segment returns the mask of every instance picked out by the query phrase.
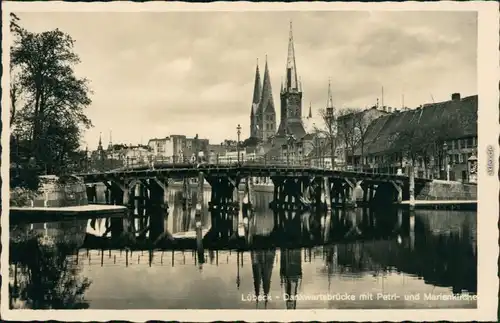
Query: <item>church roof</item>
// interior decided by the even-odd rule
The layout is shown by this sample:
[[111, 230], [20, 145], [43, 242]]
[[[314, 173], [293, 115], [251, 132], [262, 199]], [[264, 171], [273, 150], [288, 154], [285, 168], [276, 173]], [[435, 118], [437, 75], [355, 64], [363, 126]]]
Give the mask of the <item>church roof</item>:
[[256, 113], [258, 108], [258, 105], [260, 101], [261, 97], [261, 84], [260, 73], [258, 63], [256, 67], [254, 86], [252, 104], [252, 113]]
[[303, 126], [302, 122], [292, 122], [294, 123], [289, 123], [287, 126], [288, 130], [288, 134], [294, 135], [293, 136], [297, 139], [302, 139], [306, 134], [306, 132]]
[[272, 93], [272, 89], [269, 70], [267, 60], [267, 56], [266, 58], [265, 69], [264, 73], [262, 91], [262, 95], [261, 95], [259, 111], [261, 113], [275, 111], [274, 104], [273, 96]]

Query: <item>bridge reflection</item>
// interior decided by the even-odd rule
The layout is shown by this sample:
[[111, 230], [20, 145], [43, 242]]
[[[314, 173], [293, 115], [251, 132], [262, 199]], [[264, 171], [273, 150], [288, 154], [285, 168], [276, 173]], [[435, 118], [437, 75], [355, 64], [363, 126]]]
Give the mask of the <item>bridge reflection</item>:
[[[83, 295], [91, 282], [80, 274], [82, 267], [93, 266], [198, 266], [202, 271], [204, 266], [217, 266], [236, 261], [234, 271], [237, 289], [241, 284], [240, 272], [250, 264], [254, 283], [253, 294], [261, 296], [259, 304], [267, 308], [266, 294], [295, 295], [301, 291], [304, 263], [321, 261], [323, 266], [319, 274], [328, 277], [328, 291], [336, 277], [343, 277], [347, 275], [353, 279], [363, 279], [367, 274], [376, 277], [400, 273], [421, 278], [428, 284], [445, 287], [455, 294], [464, 291], [477, 292], [477, 247], [475, 238], [476, 220], [474, 215], [463, 212], [448, 212], [437, 215], [427, 212], [418, 212], [414, 216], [398, 213], [383, 216], [366, 212], [332, 214], [331, 227], [324, 231], [326, 221], [317, 218], [319, 231], [303, 229], [307, 226], [306, 215], [297, 215], [289, 221], [296, 221], [295, 225], [279, 233], [282, 237], [302, 239], [302, 242], [321, 237], [321, 232], [330, 232], [330, 238], [324, 246], [298, 247], [269, 247], [262, 249], [243, 248], [239, 251], [205, 249], [202, 257], [208, 261], [200, 264], [200, 255], [193, 250], [171, 251], [156, 249], [139, 250], [123, 249], [98, 250], [84, 249], [86, 242], [74, 237], [94, 227], [96, 231], [105, 231], [110, 219], [97, 219], [18, 226], [12, 229], [10, 251], [11, 280], [9, 285], [11, 306], [15, 307], [22, 303], [31, 308], [76, 308], [87, 307]], [[263, 230], [256, 221], [254, 232], [254, 245], [258, 244], [259, 239], [269, 239], [278, 232], [272, 220], [263, 221]], [[297, 301], [292, 296], [282, 300], [287, 309], [297, 308]], [[273, 273], [279, 263], [280, 292], [272, 289], [273, 276], [278, 280], [278, 273]], [[191, 228], [178, 212], [179, 229]], [[44, 295], [51, 295], [48, 300]], [[114, 231], [109, 230], [111, 237]]]
[[[404, 234], [408, 234], [408, 214], [404, 215], [402, 210], [388, 208], [383, 210], [376, 210], [364, 208], [350, 209], [333, 208], [330, 212], [318, 211], [308, 211], [302, 212], [287, 210], [272, 210], [266, 207], [272, 199], [272, 195], [256, 195], [256, 206], [253, 214], [245, 223], [243, 208], [227, 209], [216, 209], [202, 208], [201, 225], [204, 231], [203, 246], [210, 249], [246, 249], [265, 248], [270, 246], [283, 247], [295, 247], [310, 246], [340, 241], [380, 239]], [[137, 212], [129, 218], [120, 219], [90, 220], [84, 248], [125, 248], [146, 250], [158, 248], [162, 250], [196, 248], [195, 240], [184, 233], [196, 232], [195, 220], [196, 212], [195, 208], [183, 204], [183, 194], [178, 191], [169, 191], [169, 212]], [[206, 206], [210, 191], [206, 190], [203, 199]], [[197, 195], [193, 192], [192, 199], [196, 205]]]
[[[101, 218], [60, 222], [46, 222], [21, 224], [11, 227], [10, 262], [11, 268], [10, 295], [11, 307], [20, 302], [31, 308], [79, 308], [88, 306], [82, 298], [91, 282], [81, 274], [82, 267], [135, 266], [197, 266], [202, 272], [206, 266], [219, 266], [237, 262], [233, 272], [236, 290], [244, 285], [245, 271], [250, 265], [254, 290], [243, 290], [261, 296], [277, 294], [297, 295], [301, 290], [303, 282], [310, 279], [302, 266], [308, 262], [322, 262], [321, 270], [316, 274], [325, 276], [328, 282], [328, 290], [335, 288], [335, 278], [348, 276], [354, 279], [362, 279], [368, 275], [377, 277], [397, 273], [423, 278], [426, 283], [447, 288], [456, 293], [466, 290], [473, 293], [477, 291], [476, 213], [460, 211], [419, 211], [410, 214], [399, 209], [344, 209], [334, 208], [329, 212], [300, 212], [285, 210], [272, 210], [268, 207], [273, 195], [256, 194], [254, 215], [244, 222], [242, 208], [230, 210], [209, 210], [208, 203], [211, 192], [207, 189], [203, 194], [203, 206], [200, 223], [203, 235], [203, 248], [199, 249], [194, 235], [189, 234], [197, 230], [195, 208], [185, 203], [185, 197], [180, 191], [170, 190], [168, 197], [170, 209], [159, 212], [146, 212], [153, 206], [136, 204], [132, 216], [124, 218]], [[293, 309], [301, 305], [292, 296], [281, 300], [286, 308]], [[269, 307], [266, 297], [262, 297], [257, 306]], [[198, 195], [193, 192], [191, 205], [198, 204]], [[45, 259], [41, 266], [36, 265], [41, 259]], [[52, 295], [47, 300], [44, 295]]]

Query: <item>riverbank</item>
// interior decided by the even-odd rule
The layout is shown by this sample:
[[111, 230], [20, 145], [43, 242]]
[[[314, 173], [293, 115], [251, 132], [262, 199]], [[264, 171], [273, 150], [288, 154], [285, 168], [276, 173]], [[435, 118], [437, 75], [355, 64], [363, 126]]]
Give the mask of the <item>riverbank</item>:
[[[473, 211], [477, 210], [477, 201], [467, 200], [414, 200], [414, 209], [441, 210], [464, 210]], [[410, 207], [410, 201], [402, 201], [399, 205], [406, 207]]]

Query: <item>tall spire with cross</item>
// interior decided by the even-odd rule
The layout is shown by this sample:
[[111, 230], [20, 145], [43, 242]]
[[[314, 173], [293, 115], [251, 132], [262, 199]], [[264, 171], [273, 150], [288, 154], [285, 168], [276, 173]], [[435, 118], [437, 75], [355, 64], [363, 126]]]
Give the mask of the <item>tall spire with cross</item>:
[[102, 144], [102, 134], [101, 131], [99, 135], [98, 148], [96, 149], [101, 150], [103, 149]]
[[290, 21], [289, 39], [288, 46], [288, 52], [286, 70], [286, 75], [285, 90], [294, 90], [299, 91], [298, 83], [296, 67], [294, 47], [293, 36], [292, 25], [292, 21]]
[[327, 104], [327, 108], [333, 108], [333, 97], [331, 87], [331, 81], [329, 78], [328, 85], [328, 93]]
[[259, 105], [261, 97], [261, 81], [258, 60], [257, 58], [257, 62], [255, 74], [254, 86], [252, 102], [250, 120], [250, 131], [251, 137], [258, 137], [259, 121]]
[[297, 74], [292, 26], [292, 22], [290, 21], [289, 37], [285, 78], [284, 85], [280, 95], [281, 102], [280, 123], [276, 136], [282, 139], [286, 136], [285, 132], [289, 133], [300, 140], [306, 134], [302, 120], [302, 91]]

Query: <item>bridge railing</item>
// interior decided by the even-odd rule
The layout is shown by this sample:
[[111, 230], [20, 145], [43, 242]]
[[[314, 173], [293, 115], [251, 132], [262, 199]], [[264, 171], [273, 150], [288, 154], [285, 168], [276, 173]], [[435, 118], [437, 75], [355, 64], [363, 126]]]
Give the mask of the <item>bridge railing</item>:
[[[279, 156], [271, 157], [265, 156], [253, 157], [243, 156], [238, 159], [237, 156], [216, 155], [207, 157], [189, 158], [185, 156], [150, 156], [139, 158], [125, 158], [123, 162], [123, 166], [114, 170], [154, 169], [167, 166], [174, 167], [181, 167], [183, 166], [190, 167], [195, 165], [206, 164], [217, 167], [243, 165], [253, 166], [251, 165], [269, 167], [278, 166], [283, 167], [283, 166], [325, 169], [332, 169], [331, 166], [321, 162], [321, 161], [298, 157], [283, 157]], [[398, 167], [390, 167], [374, 169], [366, 166], [358, 165], [354, 166], [350, 165], [336, 165], [335, 170], [369, 173], [388, 174], [394, 175], [398, 173]]]

